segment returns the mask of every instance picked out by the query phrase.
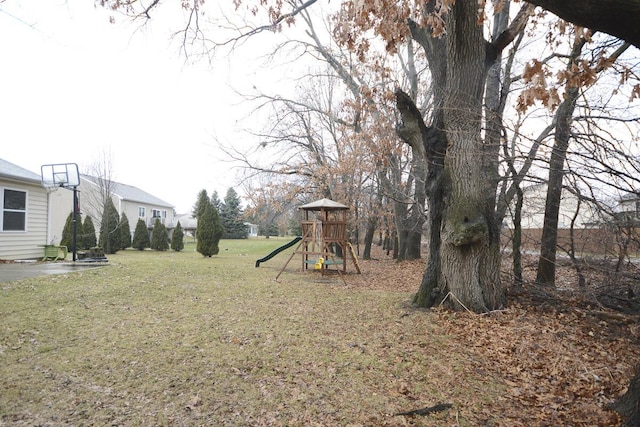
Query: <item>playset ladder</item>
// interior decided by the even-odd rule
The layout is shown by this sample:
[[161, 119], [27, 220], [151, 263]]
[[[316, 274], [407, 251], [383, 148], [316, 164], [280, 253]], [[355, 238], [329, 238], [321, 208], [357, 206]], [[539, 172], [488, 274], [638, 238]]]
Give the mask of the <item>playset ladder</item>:
[[360, 265], [359, 267], [358, 259], [356, 255], [355, 251], [351, 243], [349, 242], [348, 241], [347, 245], [351, 256], [355, 267], [358, 274], [361, 274]]

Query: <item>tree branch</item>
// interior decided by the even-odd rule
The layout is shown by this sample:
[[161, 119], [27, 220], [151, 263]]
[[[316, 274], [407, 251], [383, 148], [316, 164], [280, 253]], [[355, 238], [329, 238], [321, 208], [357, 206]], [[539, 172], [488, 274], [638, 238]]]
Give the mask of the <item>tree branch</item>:
[[426, 159], [426, 153], [423, 141], [423, 137], [427, 132], [427, 128], [424, 122], [422, 115], [409, 95], [400, 89], [397, 89], [395, 93], [396, 97], [396, 102], [397, 108], [402, 117], [402, 124], [397, 127], [396, 131], [399, 137], [409, 145], [415, 152], [420, 153], [422, 159]]
[[152, 9], [157, 6], [160, 0], [153, 0], [153, 2], [147, 7], [143, 10], [142, 14], [148, 19], [152, 18], [151, 17], [149, 13], [151, 10]]
[[487, 48], [486, 61], [488, 66], [494, 63], [502, 50], [512, 42], [519, 33], [523, 31], [528, 21], [528, 18], [533, 14], [534, 6], [530, 4], [524, 4], [510, 24], [508, 28], [504, 31], [492, 42], [488, 43]]
[[269, 24], [263, 25], [252, 29], [237, 36], [220, 43], [221, 46], [239, 42], [241, 40], [265, 31], [273, 31], [282, 23], [293, 18], [318, 1], [316, 0], [308, 0], [290, 12], [280, 16]]
[[559, 17], [577, 25], [606, 33], [624, 40], [640, 48], [640, 10], [640, 1], [632, 0], [527, 0], [527, 2], [543, 8], [555, 14]]

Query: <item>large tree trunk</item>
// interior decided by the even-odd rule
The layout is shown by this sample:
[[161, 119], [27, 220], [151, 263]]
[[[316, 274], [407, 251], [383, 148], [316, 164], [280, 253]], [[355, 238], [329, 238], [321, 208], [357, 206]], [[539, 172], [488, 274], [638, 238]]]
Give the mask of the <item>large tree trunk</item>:
[[435, 118], [433, 126], [425, 130], [423, 137], [427, 146], [427, 162], [429, 166], [427, 180], [429, 184], [426, 189], [428, 210], [428, 227], [429, 239], [428, 262], [419, 289], [414, 298], [414, 304], [423, 307], [430, 307], [440, 302], [444, 297], [440, 291], [440, 287], [442, 283], [440, 250], [441, 244], [441, 228], [444, 209], [444, 190], [443, 186], [444, 158], [447, 142], [443, 127], [442, 114]]
[[627, 392], [612, 404], [612, 408], [624, 419], [625, 423], [624, 425], [628, 427], [635, 427], [640, 426], [640, 370], [638, 370], [628, 386]]
[[397, 129], [399, 136], [409, 144], [423, 149], [422, 155], [427, 166], [426, 195], [428, 209], [427, 216], [429, 247], [427, 264], [420, 287], [414, 298], [414, 303], [423, 307], [430, 307], [440, 302], [444, 297], [439, 290], [442, 283], [440, 251], [441, 239], [440, 235], [444, 205], [443, 181], [444, 159], [447, 143], [446, 136], [444, 132], [443, 112], [441, 108], [437, 109], [430, 127], [426, 126], [420, 113], [410, 96], [399, 89], [396, 93], [396, 102], [403, 119], [403, 125]]
[[[481, 135], [482, 105], [485, 80], [486, 45], [477, 21], [477, 6], [472, 2], [456, 2], [448, 16], [447, 36], [444, 44], [424, 36], [414, 26], [414, 37], [424, 46], [429, 59], [435, 87], [446, 88], [435, 93], [436, 107], [432, 126], [427, 128], [420, 118], [415, 118], [417, 110], [402, 94], [397, 94], [398, 108], [403, 116], [404, 126], [399, 132], [405, 141], [414, 141], [411, 147], [416, 147], [419, 134], [424, 147], [424, 154], [429, 167], [427, 196], [429, 209], [429, 260], [419, 291], [414, 300], [419, 306], [431, 306], [443, 301], [451, 308], [480, 312], [494, 309], [505, 305], [505, 294], [499, 279], [499, 267], [500, 257], [497, 228], [494, 219], [494, 206], [489, 201], [495, 198], [495, 183], [484, 174], [483, 149]], [[436, 51], [434, 47], [446, 49], [446, 57]]]
[[492, 200], [495, 196], [495, 182], [484, 173], [485, 163], [481, 132], [482, 126], [482, 105], [486, 74], [485, 69], [486, 47], [477, 16], [477, 2], [458, 1], [452, 7], [447, 24], [448, 43], [447, 47], [448, 59], [447, 92], [444, 105], [444, 121], [448, 144], [444, 167], [445, 188], [447, 193], [442, 235], [441, 257], [442, 261], [443, 291], [450, 295], [446, 302], [453, 308], [463, 308], [477, 312], [492, 310], [504, 306], [506, 302], [505, 293], [499, 278], [500, 254]]
[[[489, 45], [484, 41], [478, 20], [476, 2], [456, 2], [447, 16], [447, 35], [439, 38], [432, 37], [429, 31], [410, 22], [411, 36], [424, 48], [432, 75], [434, 91], [434, 113], [431, 126], [427, 127], [410, 97], [399, 90], [396, 94], [397, 105], [404, 123], [397, 132], [415, 151], [422, 148], [428, 171], [426, 190], [428, 204], [429, 258], [420, 288], [414, 299], [417, 305], [427, 307], [446, 301], [446, 305], [455, 309], [465, 309], [480, 312], [494, 309], [506, 305], [505, 293], [499, 279], [500, 253], [498, 223], [495, 219], [496, 171], [496, 151], [484, 148], [481, 134], [482, 124], [482, 104], [487, 67], [494, 63], [498, 54], [524, 26], [531, 8], [523, 7], [508, 29]], [[424, 13], [430, 13], [436, 2], [428, 2]]]

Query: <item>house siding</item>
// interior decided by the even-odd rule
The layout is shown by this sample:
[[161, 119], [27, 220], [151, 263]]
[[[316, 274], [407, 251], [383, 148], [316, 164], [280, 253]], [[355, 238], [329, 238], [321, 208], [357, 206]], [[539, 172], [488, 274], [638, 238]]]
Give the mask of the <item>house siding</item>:
[[47, 222], [48, 198], [46, 189], [38, 184], [32, 184], [0, 178], [0, 189], [13, 189], [27, 192], [26, 210], [26, 231], [0, 231], [0, 259], [5, 260], [34, 259], [41, 258], [44, 252], [41, 246], [47, 243]]
[[52, 190], [50, 194], [49, 229], [47, 240], [48, 242], [54, 244], [59, 244], [62, 238], [62, 234], [68, 215], [72, 213], [73, 207], [73, 191], [69, 189], [57, 187]]
[[[521, 225], [523, 229], [541, 229], [544, 224], [544, 218], [546, 202], [547, 188], [546, 184], [539, 184], [523, 188], [524, 196], [522, 211]], [[569, 229], [578, 207], [578, 200], [575, 195], [567, 191], [563, 191], [560, 206], [558, 221], [558, 229]], [[599, 221], [600, 218], [597, 212], [590, 203], [582, 202], [573, 226], [576, 228], [586, 228]], [[513, 228], [513, 220], [508, 214], [504, 221], [504, 225], [508, 228]], [[515, 202], [511, 206], [513, 212]]]

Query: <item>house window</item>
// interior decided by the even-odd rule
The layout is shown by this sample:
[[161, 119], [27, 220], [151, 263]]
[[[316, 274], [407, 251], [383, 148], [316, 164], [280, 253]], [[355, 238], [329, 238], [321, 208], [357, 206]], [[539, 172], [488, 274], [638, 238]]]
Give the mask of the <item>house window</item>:
[[144, 207], [139, 207], [138, 210], [138, 214], [139, 218], [146, 218], [146, 208]]
[[160, 218], [161, 216], [160, 210], [154, 209], [152, 211], [152, 217], [155, 218]]
[[26, 231], [26, 209], [27, 193], [24, 191], [4, 189], [2, 193], [2, 231]]

